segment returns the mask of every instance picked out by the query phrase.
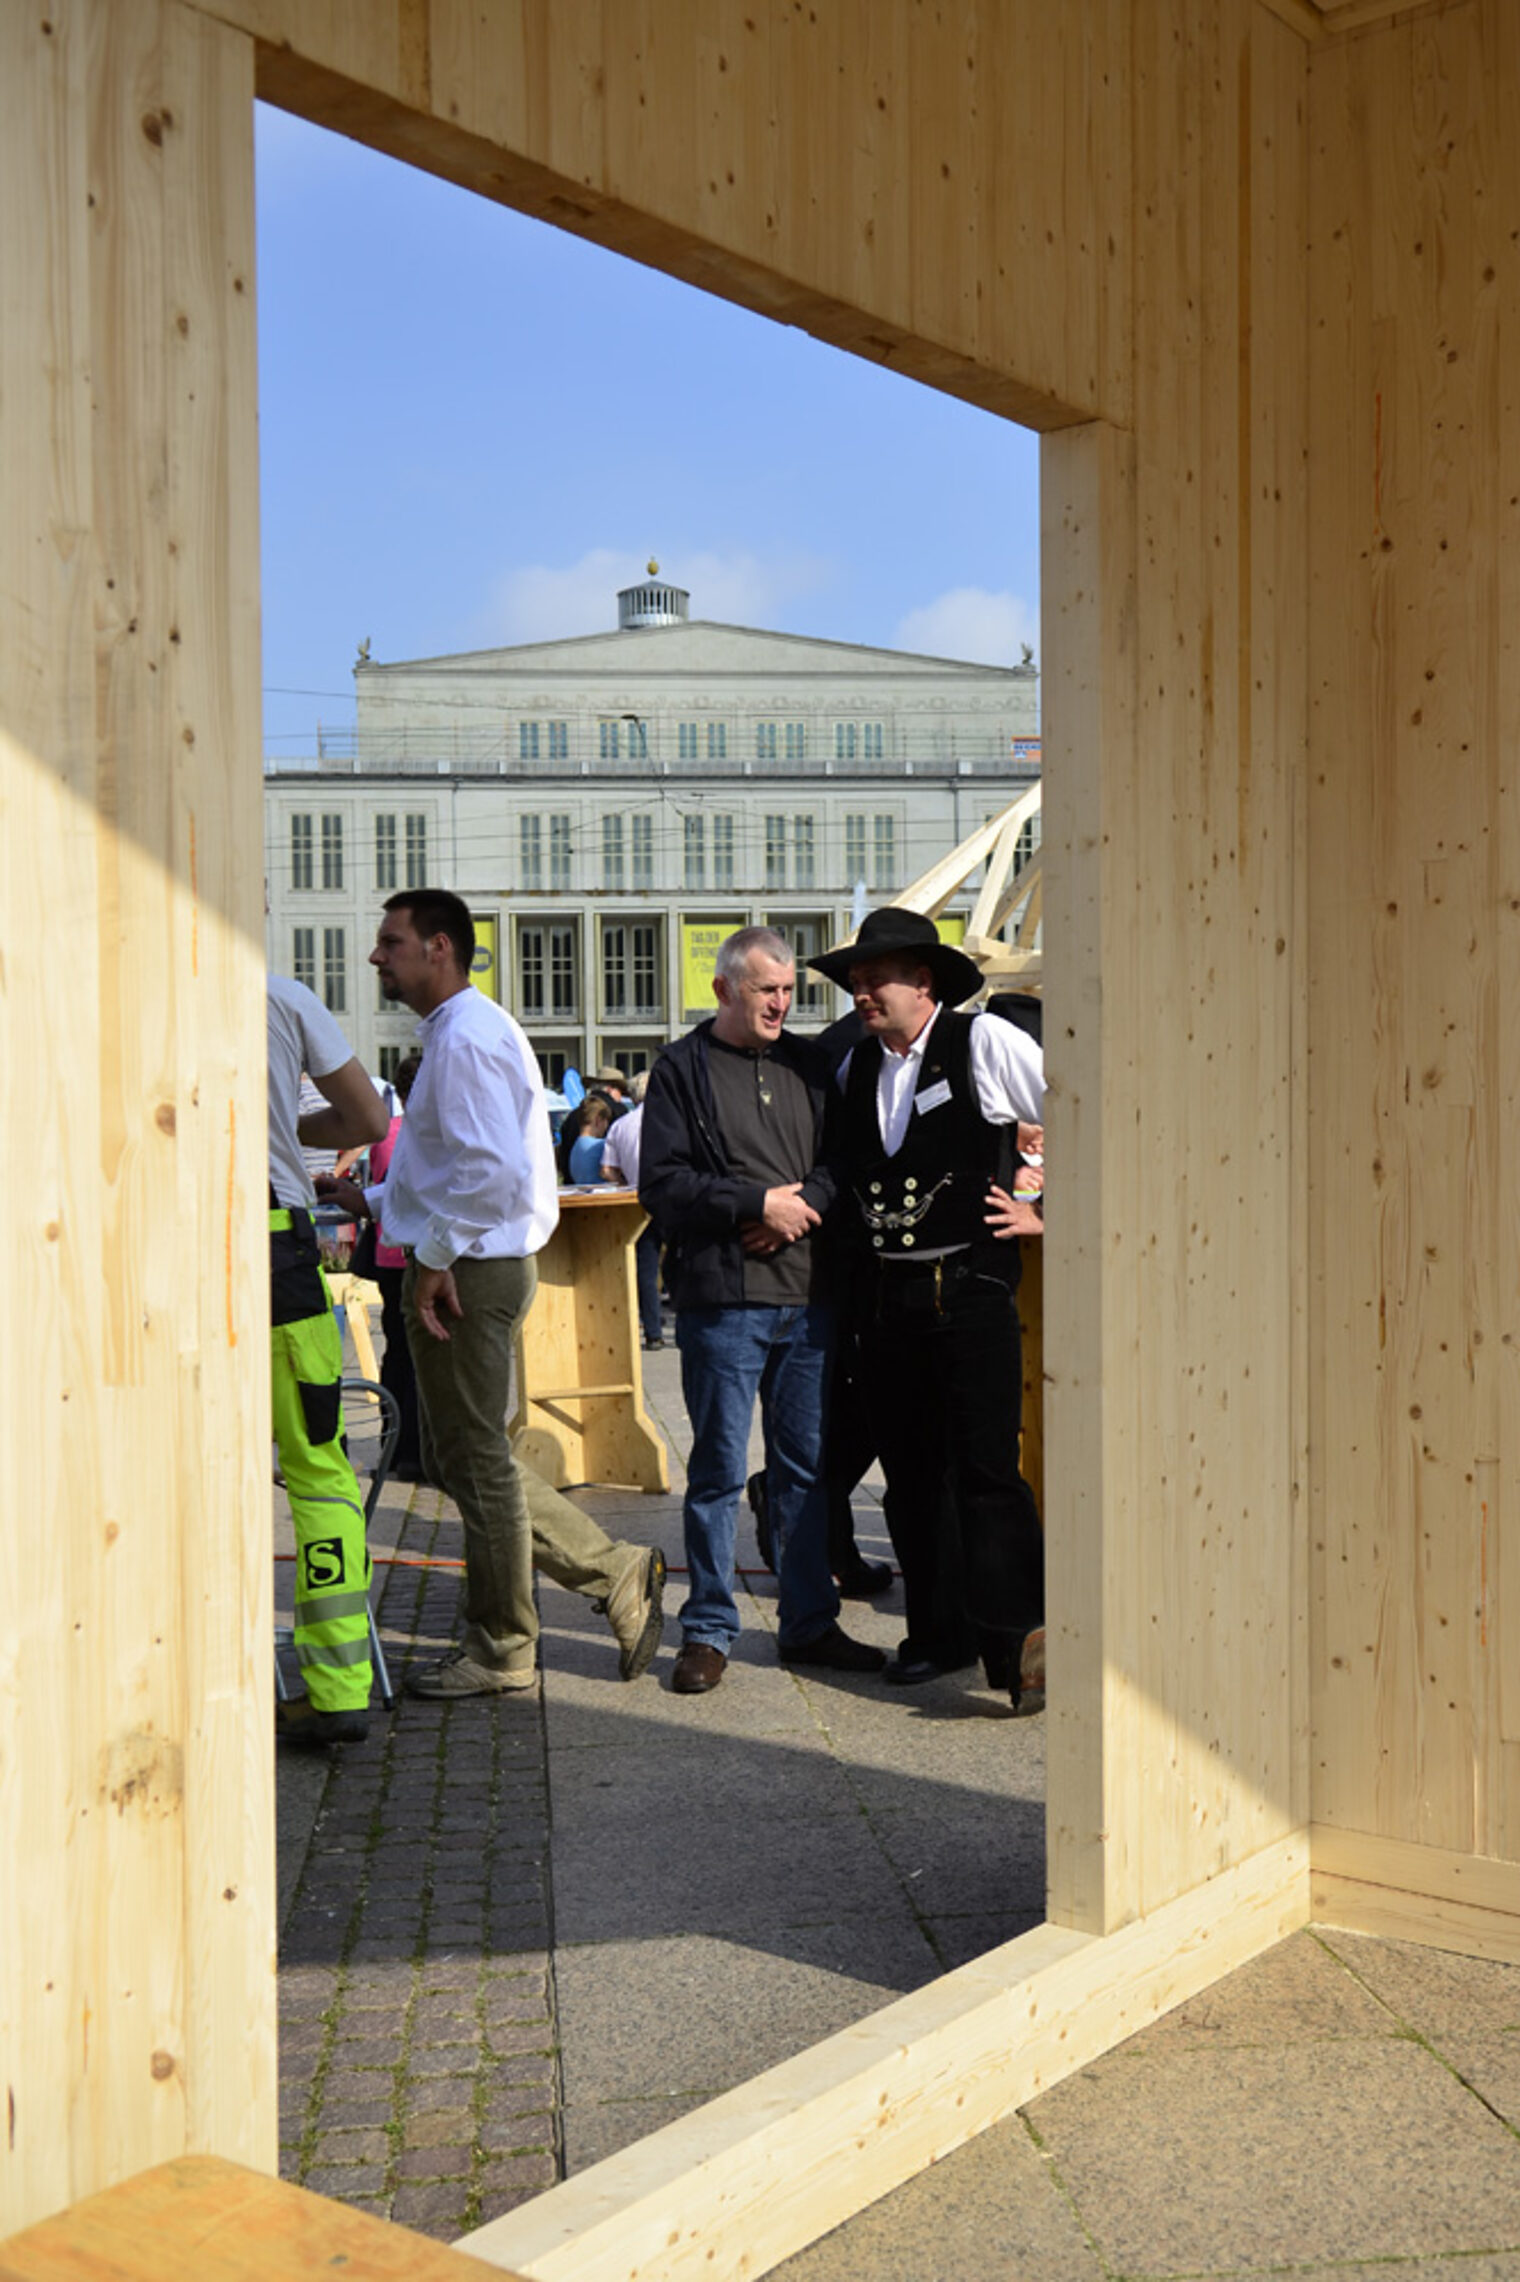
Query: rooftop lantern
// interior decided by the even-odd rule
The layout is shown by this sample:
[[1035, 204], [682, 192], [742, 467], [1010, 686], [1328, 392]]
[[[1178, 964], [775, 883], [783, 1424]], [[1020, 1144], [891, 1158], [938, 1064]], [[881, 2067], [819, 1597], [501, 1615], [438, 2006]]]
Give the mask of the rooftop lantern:
[[619, 630], [669, 625], [686, 621], [689, 613], [689, 591], [658, 579], [659, 563], [650, 558], [647, 581], [619, 591]]

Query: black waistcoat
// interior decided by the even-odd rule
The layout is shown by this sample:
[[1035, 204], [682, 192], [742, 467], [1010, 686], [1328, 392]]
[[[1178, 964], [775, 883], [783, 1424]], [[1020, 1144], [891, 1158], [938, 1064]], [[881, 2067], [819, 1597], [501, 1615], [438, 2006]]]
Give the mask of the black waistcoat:
[[877, 1253], [932, 1251], [988, 1240], [985, 1196], [990, 1179], [1011, 1191], [1017, 1154], [1015, 1126], [990, 1124], [980, 1113], [970, 1062], [971, 1015], [942, 1010], [936, 1020], [923, 1056], [906, 1134], [899, 1152], [889, 1158], [883, 1146], [877, 1109], [877, 1084], [884, 1050], [878, 1038], [867, 1038], [852, 1053], [844, 1105], [844, 1151], [850, 1187], [863, 1222], [866, 1242]]

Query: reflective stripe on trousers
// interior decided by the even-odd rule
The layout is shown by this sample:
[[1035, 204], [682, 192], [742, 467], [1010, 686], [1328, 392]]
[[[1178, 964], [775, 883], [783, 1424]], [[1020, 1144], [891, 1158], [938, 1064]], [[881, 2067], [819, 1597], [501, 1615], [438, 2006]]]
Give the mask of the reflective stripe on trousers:
[[[362, 1497], [341, 1441], [341, 1339], [330, 1301], [323, 1314], [271, 1328], [271, 1366], [273, 1426], [292, 1513], [297, 1552], [293, 1640], [312, 1705], [319, 1710], [359, 1709], [367, 1705], [372, 1681], [367, 1614], [370, 1573]], [[271, 1212], [271, 1225], [288, 1223], [287, 1213]]]

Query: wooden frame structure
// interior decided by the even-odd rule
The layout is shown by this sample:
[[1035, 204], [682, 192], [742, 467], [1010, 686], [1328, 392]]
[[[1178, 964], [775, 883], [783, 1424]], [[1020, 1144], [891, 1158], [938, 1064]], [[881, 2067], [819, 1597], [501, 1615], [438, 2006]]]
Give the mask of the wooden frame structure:
[[1048, 1115], [1054, 1164], [1047, 1313], [1051, 1556], [1049, 1926], [943, 1984], [475, 2238], [543, 2274], [642, 2273], [757, 2271], [771, 2257], [1308, 1914], [1520, 1956], [1520, 1545], [1516, 1528], [1520, 831], [1520, 611], [1520, 9], [1489, 0], [785, 0], [3, 0], [0, 11], [0, 784], [0, 968], [8, 1049], [0, 1159], [13, 1233], [0, 1365], [5, 1635], [0, 1642], [0, 1844], [12, 1878], [0, 1955], [0, 2232], [186, 2148], [273, 2167], [275, 2120], [260, 877], [252, 99], [264, 97], [1043, 432]]

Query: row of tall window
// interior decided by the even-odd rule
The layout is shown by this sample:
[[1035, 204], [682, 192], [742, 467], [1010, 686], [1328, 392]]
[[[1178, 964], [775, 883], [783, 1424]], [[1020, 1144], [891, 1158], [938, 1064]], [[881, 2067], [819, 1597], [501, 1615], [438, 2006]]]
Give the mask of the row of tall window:
[[342, 926], [325, 927], [320, 930], [322, 965], [318, 967], [318, 930], [310, 925], [293, 929], [291, 971], [295, 979], [314, 991], [334, 1014], [348, 1013], [347, 930]]
[[[524, 1022], [579, 1023], [584, 1017], [580, 925], [575, 919], [521, 919], [515, 926], [515, 1010]], [[597, 960], [600, 982], [598, 1014], [601, 1019], [665, 1022], [664, 921], [606, 918], [597, 927]], [[347, 927], [306, 925], [293, 928], [291, 972], [312, 989], [336, 1016], [351, 1013]], [[794, 946], [798, 964], [798, 1010], [814, 1009], [823, 1003], [822, 985], [807, 973], [805, 961], [826, 946], [830, 924], [827, 919], [772, 915]], [[378, 986], [378, 1012], [395, 1011]]]
[[[686, 891], [733, 890], [739, 885], [736, 861], [736, 817], [729, 812], [688, 813], [682, 823], [682, 885]], [[819, 839], [817, 818], [806, 814], [769, 813], [763, 816], [763, 883], [766, 889], [812, 891], [819, 883]], [[656, 884], [653, 816], [606, 814], [601, 821], [601, 888], [612, 891], [652, 889]], [[844, 817], [844, 878], [847, 886], [863, 879], [872, 890], [893, 890], [897, 885], [898, 835], [894, 815], [857, 813]], [[542, 838], [538, 818], [522, 817], [522, 886], [543, 887]], [[570, 888], [569, 817], [550, 818], [551, 842], [563, 851], [558, 864], [551, 858], [551, 891]], [[552, 842], [555, 827], [562, 827], [559, 842]]]
[[[296, 891], [343, 890], [346, 885], [345, 817], [339, 811], [291, 814], [290, 859], [291, 887]], [[425, 813], [381, 813], [373, 817], [374, 887], [384, 894], [427, 885], [428, 819]]]
[[[654, 816], [620, 811], [602, 816], [600, 832], [600, 888], [615, 892], [652, 890], [656, 886]], [[528, 892], [568, 893], [572, 885], [573, 833], [570, 813], [520, 814], [518, 821], [519, 885]], [[819, 883], [819, 834], [815, 816], [774, 812], [763, 816], [763, 883], [766, 889], [812, 891]], [[687, 891], [732, 890], [739, 886], [736, 863], [736, 818], [732, 813], [687, 814], [682, 825], [682, 884]], [[374, 887], [385, 894], [428, 884], [428, 817], [421, 813], [380, 813], [373, 818]], [[345, 889], [346, 883], [345, 820], [341, 813], [291, 815], [291, 887], [298, 891]], [[897, 821], [892, 815], [853, 813], [844, 816], [844, 879], [849, 886], [862, 878], [873, 891], [897, 887]]]
[[[650, 745], [650, 722], [628, 713], [598, 720], [598, 756], [601, 761], [648, 760]], [[754, 757], [761, 761], [805, 762], [810, 756], [810, 737], [807, 722], [763, 719], [754, 724]], [[682, 761], [725, 761], [729, 754], [729, 723], [721, 721], [683, 720], [676, 724], [677, 756]], [[521, 761], [566, 761], [569, 757], [569, 723], [523, 719], [518, 722], [518, 756]], [[833, 753], [835, 760], [882, 760], [885, 748], [885, 730], [883, 722], [840, 721], [833, 724]]]

